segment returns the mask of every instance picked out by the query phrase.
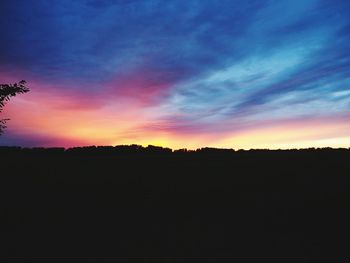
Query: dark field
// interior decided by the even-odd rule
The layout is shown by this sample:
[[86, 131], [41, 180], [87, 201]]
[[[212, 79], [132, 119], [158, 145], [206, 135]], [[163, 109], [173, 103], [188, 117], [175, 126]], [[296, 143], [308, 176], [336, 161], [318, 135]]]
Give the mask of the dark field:
[[350, 150], [342, 149], [336, 150], [326, 149], [294, 151], [237, 151], [205, 149], [195, 152], [173, 152], [155, 147], [143, 148], [131, 147], [78, 149], [66, 151], [62, 149], [25, 149], [4, 147], [0, 149], [1, 174], [0, 178], [1, 230], [1, 262], [213, 262], [348, 262], [349, 239], [350, 177]]

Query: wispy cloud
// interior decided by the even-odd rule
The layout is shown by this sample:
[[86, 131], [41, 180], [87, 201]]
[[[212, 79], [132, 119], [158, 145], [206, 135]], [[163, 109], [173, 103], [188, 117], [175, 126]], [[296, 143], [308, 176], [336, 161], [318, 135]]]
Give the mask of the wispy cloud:
[[[243, 131], [250, 135], [248, 130], [257, 131], [259, 126], [271, 126], [290, 121], [303, 123], [307, 119], [319, 120], [323, 118], [345, 116], [350, 110], [350, 50], [350, 19], [347, 11], [350, 7], [349, 1], [336, 0], [280, 1], [215, 1], [211, 0], [175, 1], [148, 0], [110, 1], [79, 0], [41, 1], [9, 0], [0, 2], [0, 82], [13, 82], [25, 78], [33, 89], [31, 93], [15, 100], [13, 105], [7, 111], [13, 119], [7, 137], [2, 137], [2, 144], [26, 141], [41, 145], [40, 138], [54, 137], [56, 141], [102, 143], [107, 144], [129, 142], [155, 142], [172, 144], [174, 140], [180, 140], [186, 145], [198, 145], [202, 144], [221, 145], [222, 139]], [[54, 122], [61, 123], [63, 133], [55, 133], [51, 128]], [[28, 112], [27, 117], [15, 110], [15, 106]], [[232, 141], [226, 140], [230, 147], [236, 146]], [[297, 129], [298, 125], [292, 125], [287, 129]], [[200, 137], [195, 144], [190, 141]], [[341, 120], [334, 127], [346, 121]]]

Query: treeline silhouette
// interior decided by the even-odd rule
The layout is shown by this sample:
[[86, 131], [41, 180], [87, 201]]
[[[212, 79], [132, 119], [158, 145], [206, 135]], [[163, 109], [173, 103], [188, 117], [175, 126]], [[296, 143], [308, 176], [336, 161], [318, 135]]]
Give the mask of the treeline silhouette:
[[206, 147], [193, 150], [184, 148], [175, 150], [165, 147], [151, 145], [145, 146], [133, 144], [131, 145], [103, 146], [90, 146], [66, 148], [62, 147], [36, 147], [30, 148], [26, 147], [6, 146], [0, 146], [0, 153], [4, 154], [9, 153], [27, 153], [33, 154], [37, 153], [50, 154], [60, 154], [64, 153], [83, 154], [101, 154], [105, 155], [114, 154], [182, 154], [211, 154], [209, 155], [223, 154], [248, 153], [259, 153], [270, 154], [277, 153], [279, 154], [296, 152], [303, 153], [307, 152], [314, 153], [323, 153], [327, 152], [330, 153], [349, 152], [350, 148], [330, 148], [332, 147], [317, 148], [285, 149], [269, 150], [271, 149], [251, 149], [247, 150], [241, 149], [237, 150], [230, 148], [218, 148]]
[[1, 237], [4, 241], [0, 262], [222, 262], [346, 262], [347, 257], [350, 220], [348, 209], [350, 201], [350, 149], [317, 148], [284, 150], [243, 150], [204, 148], [196, 150], [175, 150], [153, 146], [126, 145], [113, 147], [39, 148], [0, 147], [0, 177]]

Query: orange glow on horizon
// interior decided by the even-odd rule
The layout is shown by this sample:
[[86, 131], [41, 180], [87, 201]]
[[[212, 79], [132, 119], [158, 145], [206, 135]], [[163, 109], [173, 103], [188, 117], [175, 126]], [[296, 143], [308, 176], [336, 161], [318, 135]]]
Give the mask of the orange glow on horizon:
[[40, 83], [34, 83], [31, 91], [27, 94], [13, 98], [6, 106], [2, 114], [11, 119], [6, 132], [25, 138], [48, 138], [43, 146], [51, 147], [56, 146], [67, 147], [97, 145], [109, 145], [136, 144], [146, 146], [150, 144], [175, 149], [185, 148], [194, 149], [205, 147], [212, 147], [242, 149], [261, 148], [277, 149], [319, 147], [350, 147], [350, 124], [347, 119], [337, 118], [305, 120], [299, 120], [271, 123], [256, 127], [230, 132], [211, 131], [207, 133], [203, 132], [198, 133], [194, 131], [186, 132], [174, 129], [159, 129], [151, 124], [158, 122], [156, 112], [148, 109], [149, 105], [132, 100], [120, 98], [116, 101], [111, 100], [102, 102], [98, 101], [90, 105], [81, 95], [70, 92], [64, 92], [53, 88], [47, 89]]

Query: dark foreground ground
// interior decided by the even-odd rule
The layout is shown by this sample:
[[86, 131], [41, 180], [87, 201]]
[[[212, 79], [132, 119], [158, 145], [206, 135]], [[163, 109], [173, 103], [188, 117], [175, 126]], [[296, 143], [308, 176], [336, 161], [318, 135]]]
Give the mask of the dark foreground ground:
[[117, 148], [90, 148], [65, 151], [61, 149], [38, 149], [0, 148], [0, 177], [1, 233], [0, 262], [192, 262], [349, 262], [349, 241], [350, 175], [349, 171], [350, 150], [256, 151], [218, 151], [208, 149], [196, 152], [177, 152], [156, 148], [121, 147]]

